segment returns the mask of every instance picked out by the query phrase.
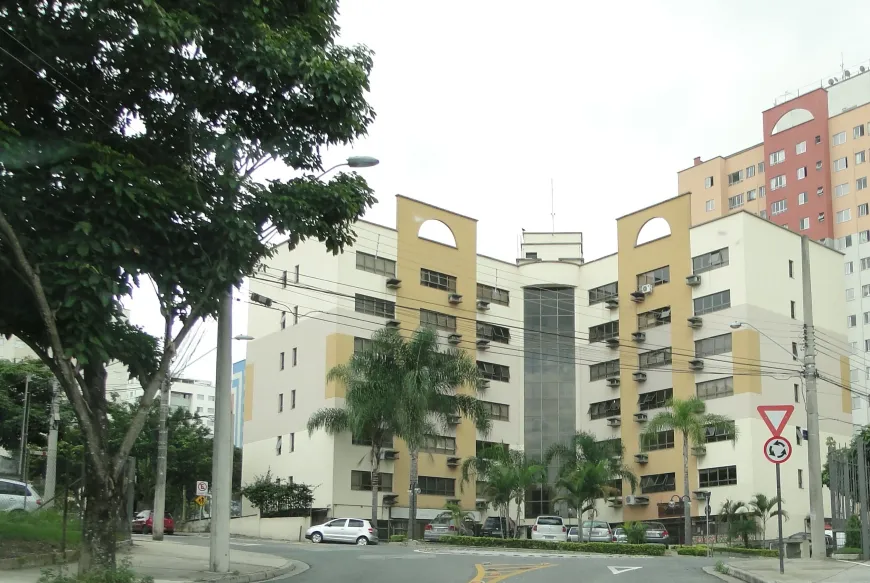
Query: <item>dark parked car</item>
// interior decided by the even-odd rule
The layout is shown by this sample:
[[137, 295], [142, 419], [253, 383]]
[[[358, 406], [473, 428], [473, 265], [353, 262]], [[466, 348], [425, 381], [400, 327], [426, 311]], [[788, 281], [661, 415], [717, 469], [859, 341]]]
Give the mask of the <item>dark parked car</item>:
[[510, 518], [506, 519], [502, 517], [492, 516], [486, 518], [481, 529], [481, 536], [485, 537], [504, 538], [511, 536], [515, 532], [516, 526], [514, 521]]
[[[133, 533], [147, 534], [153, 531], [153, 511], [149, 510], [145, 510], [138, 513], [132, 522], [131, 529]], [[171, 535], [174, 534], [174, 520], [170, 513], [164, 513], [164, 533]]]

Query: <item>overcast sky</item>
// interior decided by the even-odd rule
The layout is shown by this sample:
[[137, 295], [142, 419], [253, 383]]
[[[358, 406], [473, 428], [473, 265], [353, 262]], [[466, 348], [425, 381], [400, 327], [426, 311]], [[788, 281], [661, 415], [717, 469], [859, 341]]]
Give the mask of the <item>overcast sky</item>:
[[[533, 3], [510, 0], [344, 0], [340, 5], [341, 44], [365, 44], [375, 51], [370, 100], [378, 113], [367, 137], [350, 148], [327, 151], [323, 164], [328, 167], [352, 154], [376, 156], [382, 164], [362, 171], [379, 200], [366, 219], [394, 227], [396, 193], [416, 198], [478, 219], [478, 252], [510, 261], [515, 258], [519, 230], [551, 230], [550, 181], [555, 183], [555, 230], [584, 232], [586, 260], [616, 251], [615, 218], [677, 194], [677, 171], [691, 165], [693, 158], [726, 155], [761, 142], [761, 112], [773, 106], [777, 97], [839, 74], [842, 60], [848, 69], [870, 64], [867, 24], [870, 20], [870, 3], [839, 0], [823, 3], [808, 0], [624, 1], [618, 4], [545, 0]], [[214, 379], [215, 324], [209, 321], [186, 377]], [[145, 290], [130, 303], [133, 321], [159, 335], [161, 328], [155, 300]], [[246, 305], [236, 304], [234, 334], [245, 333]], [[236, 342], [233, 359], [244, 358], [244, 346]], [[266, 175], [288, 175], [277, 165], [267, 170]]]

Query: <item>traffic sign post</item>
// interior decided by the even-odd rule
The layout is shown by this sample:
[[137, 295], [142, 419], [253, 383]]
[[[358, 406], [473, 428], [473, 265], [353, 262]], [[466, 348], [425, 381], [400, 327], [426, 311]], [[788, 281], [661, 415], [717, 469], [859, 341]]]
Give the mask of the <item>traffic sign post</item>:
[[209, 483], [206, 481], [196, 481], [196, 496], [204, 496], [208, 494], [209, 490]]
[[782, 433], [789, 419], [794, 411], [794, 405], [766, 405], [757, 407], [758, 412], [773, 435], [765, 442], [763, 452], [766, 459], [775, 465], [778, 518], [778, 540], [779, 568], [780, 574], [784, 573], [784, 554], [782, 516], [781, 473], [780, 466], [790, 458], [792, 451], [792, 446], [786, 438], [782, 437]]

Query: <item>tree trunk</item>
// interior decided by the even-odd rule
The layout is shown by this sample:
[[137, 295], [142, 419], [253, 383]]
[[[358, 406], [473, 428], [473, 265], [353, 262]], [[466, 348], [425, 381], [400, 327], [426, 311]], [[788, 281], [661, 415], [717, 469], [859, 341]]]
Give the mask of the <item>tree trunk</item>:
[[380, 457], [380, 448], [378, 444], [372, 447], [372, 457], [371, 461], [372, 465], [371, 478], [371, 490], [372, 494], [371, 507], [371, 524], [376, 533], [378, 532], [378, 505], [379, 479]]
[[409, 488], [411, 492], [409, 499], [409, 523], [408, 527], [409, 531], [408, 536], [409, 540], [416, 540], [416, 517], [417, 495], [416, 491], [418, 479], [418, 464], [419, 450], [415, 449], [410, 452], [410, 471]]
[[95, 472], [90, 467], [84, 490], [85, 504], [79, 568], [81, 574], [96, 568], [104, 568], [113, 569], [116, 565], [116, 547], [119, 521], [122, 514], [121, 510], [124, 504], [125, 485], [122, 480], [117, 483], [111, 480], [104, 482], [99, 479]]
[[154, 492], [152, 538], [156, 541], [162, 541], [164, 537], [164, 521], [166, 494], [168, 435], [167, 418], [168, 418], [170, 394], [170, 378], [165, 378], [161, 387], [159, 414], [158, 448], [156, 486]]
[[683, 500], [685, 524], [684, 525], [685, 531], [683, 544], [687, 545], [691, 545], [692, 536], [691, 535], [691, 504], [689, 480], [689, 434], [683, 433], [683, 454], [684, 486], [684, 496]]
[[[514, 537], [518, 539], [521, 537], [519, 536], [520, 530], [520, 524], [521, 512], [522, 500], [517, 498], [517, 512], [516, 516], [517, 516], [514, 527], [514, 533], [515, 531]], [[509, 527], [509, 524], [506, 526]]]

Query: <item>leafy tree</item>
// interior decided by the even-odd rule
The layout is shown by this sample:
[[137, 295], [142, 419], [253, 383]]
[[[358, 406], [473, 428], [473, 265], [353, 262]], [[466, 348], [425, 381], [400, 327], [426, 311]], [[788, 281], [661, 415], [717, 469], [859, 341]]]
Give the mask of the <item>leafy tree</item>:
[[252, 483], [242, 488], [241, 494], [250, 501], [252, 505], [260, 510], [261, 516], [309, 516], [314, 498], [311, 488], [304, 484], [294, 482], [290, 479], [283, 481], [272, 478], [271, 471], [267, 471], [266, 475], [256, 476]]
[[718, 522], [728, 524], [729, 526], [727, 533], [728, 543], [731, 543], [733, 535], [730, 525], [740, 519], [748, 510], [747, 505], [741, 501], [734, 501], [726, 498], [721, 505], [718, 517]]
[[558, 476], [563, 477], [569, 475], [581, 468], [589, 465], [606, 467], [609, 475], [609, 480], [620, 479], [628, 482], [633, 493], [637, 487], [638, 480], [636, 475], [622, 462], [624, 449], [620, 439], [598, 441], [592, 433], [584, 432], [577, 432], [568, 443], [560, 444], [553, 444], [545, 454], [545, 460], [548, 466], [554, 463], [558, 464]]
[[735, 519], [730, 521], [728, 531], [730, 539], [738, 537], [742, 539], [744, 547], [749, 548], [749, 537], [754, 536], [759, 532], [760, 528], [753, 514], [748, 513], [738, 514]]
[[861, 521], [859, 516], [853, 513], [847, 521], [845, 533], [846, 535], [846, 540], [845, 547], [854, 548], [862, 549], [862, 540]]
[[[769, 518], [774, 518], [780, 515], [778, 508], [779, 498], [775, 496], [770, 498], [761, 493], [757, 493], [750, 501], [748, 506], [752, 513], [761, 520], [761, 530], [763, 539], [766, 539], [766, 523]], [[781, 513], [784, 520], [788, 520], [788, 512], [782, 509]], [[781, 502], [784, 504], [784, 500]]]
[[49, 424], [50, 406], [52, 398], [51, 371], [41, 362], [34, 360], [26, 360], [15, 362], [0, 360], [0, 447], [10, 450], [18, 450], [20, 446], [21, 425], [23, 421], [26, 377], [30, 376], [28, 390], [30, 410], [27, 441], [31, 446], [46, 447]]
[[336, 366], [329, 371], [326, 380], [340, 382], [346, 389], [345, 406], [341, 408], [323, 408], [314, 412], [308, 420], [307, 427], [309, 435], [321, 428], [334, 437], [348, 432], [356, 439], [370, 444], [369, 459], [371, 466], [371, 523], [376, 526], [378, 522], [378, 500], [381, 453], [385, 443], [400, 431], [400, 423], [398, 402], [402, 397], [398, 363], [405, 343], [396, 330], [385, 328], [373, 333], [371, 348], [353, 353], [348, 363]]
[[643, 522], [637, 521], [629, 521], [624, 524], [623, 528], [626, 534], [628, 543], [633, 544], [644, 544], [646, 541], [646, 535], [647, 527]]
[[[737, 439], [737, 433], [733, 421], [724, 416], [707, 413], [704, 401], [694, 395], [685, 400], [675, 399], [668, 402], [665, 410], [658, 413], [648, 422], [643, 434], [645, 436], [652, 436], [662, 431], [673, 430], [682, 436], [683, 456], [683, 474], [684, 496], [690, 499], [689, 472], [689, 445], [703, 445], [706, 441], [706, 431], [708, 427], [728, 432], [732, 440]], [[691, 532], [691, 504], [685, 504], [685, 530], [686, 544], [690, 544]]]
[[[252, 179], [254, 172], [271, 159], [305, 172], [320, 169], [323, 147], [349, 143], [363, 134], [375, 115], [365, 98], [372, 61], [368, 48], [338, 46], [335, 0], [185, 3], [142, 0], [111, 5], [92, 0], [61, 6], [45, 0], [15, 0], [0, 7], [5, 33], [0, 39], [0, 117], [0, 274], [5, 300], [0, 307], [0, 334], [18, 336], [52, 370], [74, 411], [87, 448], [87, 502], [80, 568], [115, 565], [115, 526], [123, 502], [124, 468], [176, 351], [196, 321], [216, 314], [228, 291], [274, 250], [262, 237], [264, 226], [288, 235], [291, 247], [311, 236], [325, 242], [329, 251], [338, 252], [355, 238], [350, 225], [374, 202], [370, 189], [356, 174], [341, 174], [324, 185], [311, 175], [263, 184]], [[145, 391], [123, 439], [111, 443], [105, 382], [107, 362], [122, 361]], [[155, 284], [166, 331], [156, 339], [123, 319], [122, 304], [145, 275]]]

